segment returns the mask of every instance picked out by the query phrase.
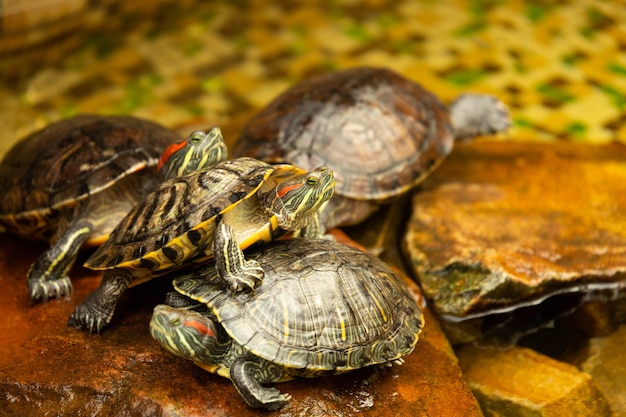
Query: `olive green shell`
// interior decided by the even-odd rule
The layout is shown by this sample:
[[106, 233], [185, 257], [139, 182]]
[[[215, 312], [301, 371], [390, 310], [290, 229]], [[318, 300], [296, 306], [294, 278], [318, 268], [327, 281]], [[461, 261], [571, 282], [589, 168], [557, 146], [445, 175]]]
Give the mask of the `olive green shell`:
[[270, 162], [286, 162], [308, 170], [321, 165], [327, 166], [335, 172], [336, 182], [335, 194], [355, 199], [381, 201], [403, 193], [422, 180], [451, 152], [454, 140], [448, 109], [438, 98], [417, 84], [387, 69], [360, 67], [311, 78], [296, 85], [279, 96], [248, 122], [243, 131], [234, 154], [238, 156], [251, 156]]
[[20, 141], [8, 151], [0, 165], [0, 224], [13, 233], [24, 235], [40, 234], [46, 239], [54, 230], [59, 213], [71, 207], [77, 202], [108, 188], [127, 175], [157, 164], [160, 155], [164, 148], [180, 139], [178, 134], [153, 122], [127, 116], [111, 116], [79, 115], [50, 125]]
[[177, 277], [173, 283], [179, 292], [207, 305], [230, 336], [238, 343], [255, 355], [289, 369], [292, 374], [304, 376], [339, 373], [370, 365], [389, 362], [400, 358], [412, 351], [423, 326], [423, 316], [414, 298], [401, 278], [388, 266], [377, 258], [337, 242], [325, 239], [294, 239], [274, 242], [246, 253], [246, 258], [256, 260], [266, 273], [261, 285], [252, 292], [245, 291], [234, 294], [222, 285], [203, 278], [203, 274], [210, 274], [211, 266]]
[[[212, 242], [216, 224], [224, 215], [237, 207], [246, 200], [250, 199], [261, 186], [278, 167], [250, 158], [242, 158], [223, 162], [208, 169], [198, 171], [163, 182], [127, 215], [111, 234], [109, 240], [98, 249], [85, 263], [88, 268], [95, 269], [127, 268], [131, 269], [156, 271], [179, 265], [192, 258], [212, 250], [212, 245], [206, 242]], [[242, 222], [254, 223], [253, 219], [241, 218]], [[294, 167], [290, 167], [297, 172], [304, 172]]]

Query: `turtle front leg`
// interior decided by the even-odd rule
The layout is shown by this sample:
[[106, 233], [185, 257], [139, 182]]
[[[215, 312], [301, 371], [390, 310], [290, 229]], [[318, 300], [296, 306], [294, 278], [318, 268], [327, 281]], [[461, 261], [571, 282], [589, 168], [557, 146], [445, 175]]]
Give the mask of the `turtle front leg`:
[[321, 212], [317, 211], [311, 215], [308, 223], [301, 229], [296, 232], [294, 236], [298, 237], [311, 238], [322, 238], [333, 239], [332, 235], [325, 234], [326, 230], [320, 219], [320, 213]]
[[105, 272], [100, 285], [97, 289], [88, 296], [86, 300], [76, 307], [73, 313], [69, 317], [68, 324], [76, 328], [89, 331], [89, 333], [98, 332], [111, 321], [117, 302], [121, 295], [133, 279], [131, 272], [125, 269], [113, 269]]
[[264, 276], [264, 270], [255, 260], [246, 260], [243, 252], [239, 247], [235, 236], [231, 227], [224, 223], [219, 223], [216, 229], [214, 243], [215, 266], [219, 276], [231, 289], [233, 293], [235, 293], [246, 288], [253, 289], [261, 282]]
[[84, 221], [71, 225], [61, 234], [54, 244], [49, 247], [32, 265], [27, 275], [27, 283], [31, 303], [40, 300], [45, 302], [51, 297], [61, 298], [68, 297], [72, 292], [72, 285], [68, 276], [68, 272], [74, 263], [79, 250], [88, 239], [92, 232], [92, 226]]
[[262, 383], [278, 381], [282, 375], [283, 371], [276, 365], [256, 357], [244, 356], [235, 359], [230, 369], [230, 378], [237, 391], [248, 405], [255, 408], [264, 408], [270, 410], [276, 410], [284, 406], [292, 397], [288, 394], [281, 394], [280, 391], [274, 388], [262, 387]]

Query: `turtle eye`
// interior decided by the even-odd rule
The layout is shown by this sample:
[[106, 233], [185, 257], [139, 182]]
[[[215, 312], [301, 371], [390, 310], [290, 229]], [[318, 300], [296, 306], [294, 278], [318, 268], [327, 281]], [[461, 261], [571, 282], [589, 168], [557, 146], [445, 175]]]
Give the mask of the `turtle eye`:
[[306, 184], [309, 185], [313, 186], [317, 184], [318, 182], [318, 178], [317, 176], [309, 175], [311, 176], [307, 176], [306, 180]]
[[197, 132], [194, 132], [190, 135], [189, 140], [192, 144], [197, 144], [201, 142], [204, 138], [204, 132], [199, 131], [195, 131]]
[[170, 318], [170, 325], [175, 327], [179, 326], [181, 322], [179, 317], [177, 316], [175, 316]]

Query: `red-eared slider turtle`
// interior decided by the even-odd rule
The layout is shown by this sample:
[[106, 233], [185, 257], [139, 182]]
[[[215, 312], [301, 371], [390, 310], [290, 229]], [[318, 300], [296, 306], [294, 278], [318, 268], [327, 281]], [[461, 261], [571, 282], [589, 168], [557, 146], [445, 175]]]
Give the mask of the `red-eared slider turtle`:
[[[250, 406], [275, 409], [284, 405], [291, 397], [260, 384], [284, 381], [296, 377], [312, 377], [341, 373], [371, 365], [398, 362], [413, 350], [423, 326], [423, 317], [413, 297], [400, 277], [388, 266], [377, 258], [332, 240], [322, 239], [296, 239], [277, 241], [245, 253], [248, 261], [256, 261], [265, 272], [264, 281], [253, 291], [234, 294], [222, 283], [223, 275], [242, 268], [243, 256], [228, 228], [220, 224], [215, 239], [216, 262], [181, 274], [174, 279], [174, 286], [178, 292], [168, 298], [169, 305], [160, 305], [155, 308], [150, 325], [151, 335], [171, 353], [191, 360], [208, 371], [231, 379], [238, 392]], [[193, 307], [192, 302], [181, 300], [180, 294], [207, 305], [208, 312]]]
[[355, 224], [367, 217], [378, 205], [406, 192], [425, 178], [452, 150], [454, 140], [504, 131], [510, 126], [509, 114], [505, 105], [495, 98], [487, 95], [465, 94], [456, 99], [447, 109], [438, 98], [419, 85], [387, 69], [361, 67], [341, 71], [305, 80], [286, 91], [251, 119], [244, 128], [235, 152], [235, 156], [250, 156], [273, 163], [289, 163], [305, 169], [325, 164], [335, 172], [337, 183], [335, 196], [324, 209], [322, 221], [327, 227]]
[[82, 246], [100, 244], [142, 195], [153, 186], [156, 178], [155, 167], [162, 149], [181, 138], [176, 133], [155, 123], [133, 117], [113, 116], [79, 115], [50, 125], [20, 141], [9, 150], [0, 165], [0, 230], [26, 238], [50, 242], [51, 246], [33, 264], [28, 273], [27, 280], [31, 301], [69, 296], [73, 290], [67, 274]]
[[[332, 171], [325, 167], [319, 167], [310, 172], [288, 165], [272, 165], [250, 158], [242, 158], [223, 162], [211, 168], [172, 179], [162, 183], [128, 214], [111, 234], [110, 239], [87, 260], [85, 267], [105, 271], [101, 284], [72, 314], [69, 321], [70, 325], [96, 332], [110, 321], [118, 298], [130, 283], [136, 284], [192, 262], [200, 262], [213, 257], [213, 240], [216, 223], [224, 222], [232, 227], [242, 248], [269, 241], [289, 231], [304, 229], [304, 236], [319, 235], [318, 208], [332, 196], [335, 184]], [[252, 266], [248, 275], [235, 277], [230, 284], [233, 291], [254, 286], [261, 277]]]
[[159, 172], [159, 179], [161, 182], [212, 166], [227, 159], [227, 149], [221, 131], [218, 127], [213, 127], [204, 131], [195, 131], [190, 133], [186, 140], [171, 145], [163, 151], [158, 163], [157, 168]]

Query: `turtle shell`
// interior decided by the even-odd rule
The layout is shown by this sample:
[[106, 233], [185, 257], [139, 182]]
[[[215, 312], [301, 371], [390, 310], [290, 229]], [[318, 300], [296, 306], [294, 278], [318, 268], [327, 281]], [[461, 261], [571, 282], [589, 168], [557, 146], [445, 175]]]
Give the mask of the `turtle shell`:
[[336, 178], [336, 194], [355, 199], [382, 201], [405, 192], [426, 177], [451, 150], [454, 141], [449, 112], [437, 97], [415, 83], [389, 70], [376, 68], [359, 67], [316, 77], [301, 82], [280, 95], [248, 122], [243, 131], [235, 151], [236, 156], [250, 156], [271, 162], [286, 162], [307, 170], [324, 164], [334, 171]]
[[54, 229], [54, 220], [57, 214], [78, 202], [107, 188], [129, 174], [157, 164], [160, 154], [164, 148], [180, 139], [178, 134], [156, 123], [128, 116], [113, 116], [79, 115], [50, 125], [20, 141], [8, 151], [0, 165], [0, 189], [3, 196], [0, 202], [0, 224], [4, 224], [15, 233], [26, 235], [41, 232], [44, 236]]
[[[247, 200], [251, 198], [272, 173], [281, 168], [252, 158], [242, 158], [223, 162], [208, 169], [198, 171], [163, 182], [130, 211], [111, 234], [109, 239], [84, 263], [88, 268], [100, 270], [104, 269], [121, 268], [156, 271], [172, 267], [213, 248], [205, 245], [213, 239], [216, 224], [222, 217]], [[284, 168], [289, 171], [304, 172], [294, 167]], [[252, 219], [246, 218], [240, 221], [254, 223]], [[245, 210], [240, 216], [245, 217]]]
[[423, 325], [423, 317], [415, 300], [402, 280], [391, 268], [377, 258], [337, 242], [325, 239], [294, 239], [274, 242], [246, 254], [246, 258], [256, 260], [265, 271], [264, 279], [254, 292], [233, 293], [222, 285], [202, 278], [203, 274], [211, 274], [211, 267], [177, 277], [173, 284], [179, 292], [207, 305], [230, 336], [238, 343], [255, 355], [289, 369], [294, 375], [309, 376], [343, 372], [370, 365], [389, 362], [401, 358], [413, 350]]

